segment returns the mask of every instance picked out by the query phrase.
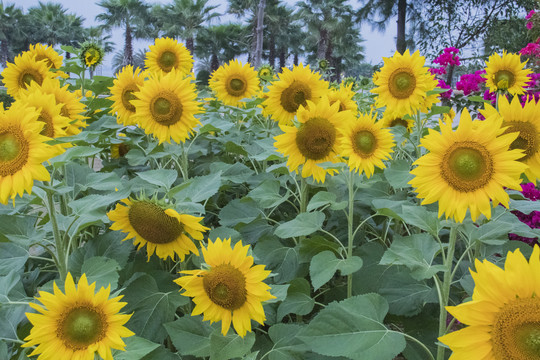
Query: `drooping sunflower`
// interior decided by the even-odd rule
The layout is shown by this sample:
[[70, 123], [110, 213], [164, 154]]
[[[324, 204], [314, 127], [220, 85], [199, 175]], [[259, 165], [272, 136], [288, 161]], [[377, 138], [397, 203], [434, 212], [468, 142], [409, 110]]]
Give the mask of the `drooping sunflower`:
[[198, 250], [194, 243], [187, 235], [196, 240], [203, 240], [203, 234], [208, 228], [200, 224], [202, 217], [197, 217], [185, 214], [181, 214], [154, 201], [143, 199], [139, 200], [131, 199], [125, 199], [121, 201], [126, 205], [117, 204], [114, 210], [110, 211], [107, 215], [113, 223], [110, 228], [114, 230], [119, 230], [128, 234], [124, 240], [134, 238], [134, 244], [140, 249], [146, 245], [148, 260], [154, 253], [162, 259], [173, 258], [177, 254], [182, 262], [186, 255], [191, 252], [199, 255]]
[[507, 53], [504, 50], [502, 58], [499, 54], [495, 53], [489, 57], [488, 61], [486, 61], [486, 73], [483, 75], [486, 79], [486, 86], [489, 88], [490, 92], [494, 92], [498, 90], [505, 90], [514, 95], [524, 94], [524, 88], [529, 80], [528, 75], [533, 71], [524, 68], [526, 63], [527, 62], [522, 63], [519, 54]]
[[110, 99], [114, 102], [111, 108], [111, 113], [117, 113], [117, 122], [125, 126], [135, 124], [132, 118], [136, 110], [131, 101], [135, 99], [134, 93], [140, 90], [138, 88], [144, 84], [145, 73], [138, 68], [134, 69], [132, 65], [128, 65], [123, 68], [116, 76], [113, 82], [114, 85], [110, 88], [111, 94]]
[[371, 177], [374, 171], [375, 166], [381, 168], [385, 168], [383, 160], [391, 159], [392, 148], [395, 144], [389, 129], [383, 128], [381, 122], [376, 122], [374, 114], [361, 114], [358, 118], [343, 124], [339, 129], [343, 136], [340, 137], [339, 152], [340, 155], [348, 158], [347, 162], [351, 170], [361, 173], [365, 172], [367, 178]]
[[327, 97], [323, 97], [317, 104], [307, 100], [307, 107], [300, 106], [297, 113], [299, 127], [293, 126], [279, 125], [284, 134], [276, 136], [274, 145], [277, 151], [288, 157], [287, 164], [290, 171], [296, 172], [298, 167], [302, 165], [301, 175], [305, 178], [311, 176], [318, 182], [324, 182], [326, 174], [334, 175], [338, 170], [330, 168], [324, 168], [318, 165], [325, 162], [341, 162], [337, 152], [340, 134], [337, 128], [350, 121], [354, 121], [354, 115], [349, 111], [339, 111], [339, 104], [330, 105]]
[[381, 120], [380, 121], [382, 127], [387, 128], [398, 126], [402, 126], [406, 128], [408, 132], [412, 132], [413, 128], [414, 128], [415, 122], [411, 117], [397, 116], [394, 115], [389, 112], [385, 111]]
[[2, 71], [3, 83], [7, 89], [7, 93], [13, 97], [18, 98], [20, 92], [26, 90], [30, 84], [35, 82], [40, 86], [46, 78], [51, 78], [55, 75], [49, 71], [45, 61], [36, 61], [35, 55], [28, 52], [25, 52], [15, 57], [14, 63], [7, 63], [7, 67]]
[[225, 105], [236, 106], [243, 106], [244, 104], [241, 100], [245, 98], [251, 98], [257, 93], [258, 89], [259, 81], [257, 77], [257, 73], [249, 63], [244, 65], [236, 59], [221, 66], [213, 72], [209, 81], [209, 85], [212, 91], [216, 94], [216, 98], [222, 101]]
[[39, 43], [35, 44], [30, 44], [28, 52], [35, 55], [35, 60], [38, 61], [45, 60], [48, 67], [54, 69], [58, 70], [62, 65], [63, 61], [63, 57], [56, 52], [50, 45], [46, 45]]
[[340, 89], [330, 89], [327, 95], [331, 105], [336, 102], [339, 102], [340, 106], [340, 111], [349, 110], [356, 114], [358, 111], [358, 106], [356, 102], [352, 99], [356, 93], [352, 90], [353, 82], [346, 85], [343, 82], [339, 88]]
[[80, 54], [79, 56], [82, 63], [85, 67], [95, 68], [103, 62], [104, 56], [104, 51], [102, 47], [97, 43], [93, 41], [87, 41], [81, 44]]
[[457, 306], [448, 306], [447, 310], [462, 323], [468, 326], [460, 330], [444, 335], [438, 339], [449, 346], [453, 353], [449, 360], [468, 359], [519, 360], [540, 360], [540, 295], [540, 276], [540, 247], [536, 244], [528, 262], [518, 249], [507, 254], [504, 270], [487, 260], [475, 262], [476, 272], [471, 271], [475, 286], [471, 301], [463, 303]]
[[171, 139], [178, 143], [183, 142], [193, 133], [193, 128], [201, 122], [193, 116], [200, 112], [200, 105], [196, 100], [197, 94], [195, 86], [188, 77], [184, 77], [180, 72], [172, 71], [164, 76], [151, 76], [139, 89], [139, 91], [134, 93], [136, 100], [131, 100], [131, 104], [135, 105], [136, 111], [133, 117], [136, 123], [140, 125], [147, 134], [151, 134], [159, 140], [159, 143], [172, 141]]
[[38, 120], [39, 112], [33, 108], [26, 107], [16, 101], [7, 111], [0, 111], [0, 203], [6, 204], [9, 198], [14, 199], [16, 195], [22, 196], [25, 191], [31, 193], [34, 180], [48, 181], [51, 177], [42, 163], [56, 155], [58, 151], [44, 142], [51, 139], [40, 134], [45, 124]]
[[180, 271], [189, 276], [182, 276], [174, 281], [186, 291], [182, 295], [193, 297], [193, 301], [196, 305], [191, 315], [204, 314], [204, 320], [210, 320], [210, 323], [222, 321], [222, 335], [226, 335], [232, 322], [234, 329], [243, 338], [251, 329], [251, 319], [263, 325], [266, 317], [261, 303], [275, 297], [269, 293], [270, 286], [262, 282], [270, 273], [269, 269], [264, 271], [265, 265], [253, 265], [254, 260], [252, 256], [247, 256], [249, 245], [243, 246], [241, 241], [237, 242], [233, 249], [231, 245], [231, 239], [222, 240], [218, 238], [213, 242], [209, 242], [207, 248], [201, 248], [206, 263], [210, 268], [206, 270], [194, 270]]
[[403, 55], [396, 51], [393, 57], [389, 58], [383, 58], [384, 64], [380, 71], [374, 74], [373, 81], [376, 86], [371, 92], [379, 95], [376, 101], [376, 107], [382, 107], [386, 106], [386, 112], [391, 112], [395, 117], [400, 117], [407, 114], [413, 114], [425, 106], [425, 102], [428, 91], [432, 90], [436, 87], [437, 82], [424, 65], [426, 59], [417, 51], [411, 55], [407, 49]]
[[484, 110], [480, 110], [484, 117], [501, 115], [503, 119], [503, 126], [506, 127], [505, 133], [511, 133], [515, 132], [519, 133], [518, 137], [510, 146], [511, 149], [522, 149], [525, 155], [519, 160], [529, 166], [524, 172], [529, 181], [535, 183], [540, 177], [540, 104], [537, 104], [533, 98], [522, 105], [517, 96], [512, 99], [511, 104], [505, 96], [500, 96], [498, 101], [499, 111], [487, 103]]
[[493, 116], [483, 121], [475, 121], [474, 125], [468, 110], [463, 109], [457, 130], [453, 132], [451, 123], [439, 122], [441, 133], [429, 129], [429, 134], [421, 140], [421, 145], [430, 151], [412, 164], [418, 166], [410, 172], [415, 176], [409, 183], [416, 188], [418, 198], [423, 199], [422, 204], [439, 203], [439, 217], [445, 212], [446, 218], [451, 217], [462, 223], [469, 208], [471, 217], [474, 222], [481, 213], [489, 219], [491, 215], [490, 199], [495, 207], [499, 202], [508, 208], [509, 197], [503, 187], [520, 190], [520, 176], [527, 166], [518, 161], [524, 154], [519, 149], [509, 150], [510, 145], [517, 138], [518, 133], [503, 134], [502, 121], [501, 117]]
[[271, 115], [273, 119], [283, 125], [290, 125], [300, 105], [306, 106], [307, 101], [317, 102], [321, 96], [325, 95], [328, 89], [328, 83], [321, 79], [321, 75], [310, 70], [309, 65], [305, 67], [301, 64], [298, 66], [294, 66], [292, 71], [288, 69], [284, 68], [282, 73], [279, 74], [279, 80], [273, 82], [269, 87], [268, 98], [265, 102], [266, 108]]
[[85, 273], [81, 277], [76, 287], [71, 274], [68, 273], [65, 283], [65, 293], [61, 291], [54, 282], [54, 294], [42, 291], [38, 299], [43, 305], [32, 303], [28, 304], [40, 313], [26, 313], [28, 319], [33, 326], [22, 347], [28, 347], [37, 346], [29, 356], [39, 355], [37, 360], [53, 360], [94, 359], [96, 351], [102, 359], [113, 359], [111, 349], [125, 350], [125, 344], [122, 339], [134, 335], [132, 331], [123, 326], [132, 316], [119, 313], [120, 309], [125, 306], [126, 302], [120, 302], [121, 296], [110, 298], [110, 285], [95, 292], [95, 282], [89, 285]]
[[156, 38], [154, 45], [149, 45], [150, 51], [146, 53], [145, 66], [149, 72], [155, 73], [156, 72], [168, 73], [175, 70], [186, 76], [191, 73], [194, 61], [188, 49], [182, 43], [178, 43], [177, 40], [166, 37], [167, 38]]

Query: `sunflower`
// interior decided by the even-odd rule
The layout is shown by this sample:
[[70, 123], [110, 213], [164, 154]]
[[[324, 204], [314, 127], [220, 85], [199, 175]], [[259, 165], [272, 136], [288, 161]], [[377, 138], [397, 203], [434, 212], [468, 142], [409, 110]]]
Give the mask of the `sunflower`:
[[118, 143], [120, 144], [111, 144], [110, 148], [111, 154], [111, 158], [116, 159], [118, 159], [125, 156], [130, 151], [130, 147], [128, 144], [122, 143]]
[[38, 120], [40, 113], [33, 108], [24, 106], [16, 101], [7, 111], [0, 111], [0, 203], [7, 204], [8, 198], [14, 199], [16, 195], [22, 196], [24, 191], [31, 193], [34, 180], [49, 181], [50, 175], [41, 163], [58, 154], [55, 148], [43, 142], [51, 139], [40, 134], [45, 124]]
[[124, 350], [126, 345], [121, 338], [133, 336], [135, 334], [123, 325], [130, 319], [131, 315], [119, 314], [119, 310], [127, 304], [124, 302], [120, 302], [121, 296], [110, 298], [110, 285], [95, 292], [95, 282], [89, 285], [85, 274], [83, 273], [76, 287], [72, 276], [68, 273], [65, 283], [65, 295], [54, 282], [54, 294], [40, 290], [38, 299], [43, 305], [32, 303], [28, 304], [39, 313], [26, 313], [28, 319], [33, 326], [22, 347], [28, 347], [37, 346], [29, 356], [39, 355], [37, 360], [53, 360], [94, 359], [96, 351], [102, 359], [113, 359], [111, 348]]
[[508, 91], [511, 95], [524, 94], [524, 88], [529, 80], [528, 75], [533, 71], [524, 68], [526, 62], [522, 63], [519, 55], [503, 51], [503, 55], [502, 58], [499, 54], [495, 53], [489, 57], [488, 61], [486, 61], [486, 73], [483, 75], [486, 79], [486, 85], [492, 93], [498, 90]]
[[103, 48], [97, 43], [92, 41], [88, 42], [88, 41], [81, 44], [80, 54], [79, 56], [82, 63], [85, 67], [94, 68], [101, 64], [103, 62], [104, 54]]
[[117, 121], [125, 126], [134, 124], [132, 119], [135, 112], [135, 106], [130, 101], [135, 99], [134, 92], [138, 91], [140, 86], [144, 84], [145, 73], [138, 68], [134, 69], [132, 65], [127, 65], [118, 73], [113, 81], [113, 85], [110, 89], [111, 93], [110, 100], [114, 101], [111, 109], [111, 113], [117, 113]]
[[63, 61], [63, 57], [58, 54], [52, 47], [48, 45], [44, 45], [40, 43], [34, 45], [30, 44], [28, 52], [31, 54], [35, 55], [35, 60], [38, 61], [45, 60], [48, 67], [54, 69], [58, 70], [62, 65]]
[[209, 242], [207, 248], [202, 248], [204, 259], [209, 268], [208, 270], [190, 270], [180, 272], [188, 275], [175, 280], [185, 291], [182, 295], [192, 297], [196, 305], [192, 312], [192, 316], [204, 313], [204, 320], [210, 320], [211, 323], [221, 321], [222, 334], [226, 335], [232, 323], [237, 333], [243, 338], [251, 328], [251, 319], [263, 325], [266, 318], [261, 302], [275, 298], [269, 291], [270, 287], [262, 281], [271, 273], [262, 265], [252, 266], [254, 261], [253, 256], [247, 256], [249, 245], [243, 246], [241, 241], [237, 242], [232, 249], [230, 238], [222, 241], [218, 238], [213, 242]]
[[384, 58], [384, 65], [379, 72], [375, 73], [373, 78], [374, 83], [377, 87], [370, 91], [378, 95], [375, 106], [382, 107], [386, 106], [386, 111], [392, 113], [395, 117], [400, 117], [406, 114], [413, 114], [425, 107], [425, 103], [428, 91], [432, 90], [436, 87], [437, 82], [424, 66], [425, 58], [417, 51], [411, 55], [407, 49], [403, 55], [396, 51], [392, 58]]
[[185, 77], [179, 72], [173, 71], [161, 77], [153, 76], [140, 87], [138, 92], [133, 93], [137, 100], [130, 100], [136, 109], [134, 116], [134, 120], [142, 127], [147, 134], [151, 134], [159, 140], [159, 143], [172, 141], [171, 139], [178, 143], [183, 142], [193, 133], [193, 128], [201, 122], [193, 116], [201, 111], [199, 104], [196, 100], [197, 94], [195, 86], [189, 78]]
[[308, 100], [306, 109], [302, 105], [298, 110], [297, 116], [300, 127], [280, 125], [285, 134], [276, 136], [274, 145], [277, 151], [288, 157], [287, 164], [290, 171], [297, 171], [298, 167], [302, 164], [302, 177], [312, 176], [318, 182], [324, 182], [326, 174], [334, 175], [337, 171], [336, 169], [319, 167], [322, 162], [341, 162], [337, 153], [339, 132], [337, 128], [346, 122], [354, 121], [354, 115], [349, 111], [339, 111], [339, 104], [330, 105], [327, 97], [324, 97], [316, 104]]
[[306, 106], [307, 101], [317, 102], [322, 95], [326, 94], [328, 87], [328, 83], [320, 79], [320, 73], [314, 73], [309, 69], [309, 65], [305, 67], [301, 64], [298, 66], [294, 66], [292, 71], [283, 67], [283, 72], [279, 74], [279, 80], [273, 82], [269, 87], [268, 99], [264, 101], [268, 111], [274, 120], [284, 125], [290, 125], [300, 105]]
[[166, 37], [167, 38], [156, 38], [154, 45], [149, 45], [150, 51], [146, 53], [145, 65], [149, 72], [158, 72], [169, 73], [174, 69], [187, 76], [192, 70], [193, 64], [193, 59], [189, 51], [182, 43], [178, 43], [177, 40]]
[[235, 59], [220, 67], [212, 73], [209, 83], [211, 90], [216, 94], [216, 98], [222, 101], [225, 105], [236, 106], [243, 106], [246, 104], [240, 100], [246, 98], [250, 98], [257, 94], [259, 82], [257, 78], [257, 73], [249, 63], [244, 65], [239, 61]]
[[503, 126], [506, 127], [505, 133], [511, 133], [516, 132], [519, 134], [517, 138], [510, 146], [511, 149], [522, 149], [525, 155], [519, 160], [528, 165], [525, 174], [529, 181], [535, 183], [540, 177], [540, 104], [537, 104], [533, 98], [527, 101], [523, 106], [517, 96], [512, 99], [511, 104], [505, 96], [500, 96], [498, 102], [499, 111], [486, 103], [486, 109], [480, 111], [484, 117], [501, 115], [503, 119]]
[[468, 359], [521, 360], [540, 360], [540, 276], [540, 247], [536, 244], [528, 262], [518, 249], [507, 254], [504, 270], [486, 260], [475, 262], [476, 272], [470, 271], [475, 283], [472, 300], [456, 306], [448, 306], [447, 310], [458, 320], [468, 326], [460, 330], [450, 333], [439, 338], [441, 342], [449, 346], [453, 353], [449, 360]]
[[116, 208], [107, 214], [110, 220], [115, 222], [109, 227], [113, 230], [120, 230], [128, 234], [124, 240], [135, 238], [134, 243], [139, 249], [147, 245], [147, 256], [149, 261], [151, 255], [155, 252], [157, 256], [163, 259], [173, 258], [176, 253], [182, 262], [187, 254], [191, 253], [199, 254], [197, 248], [187, 235], [197, 240], [203, 240], [203, 232], [209, 229], [199, 223], [203, 218], [184, 214], [180, 214], [173, 209], [168, 208], [149, 200], [144, 199], [138, 200], [125, 199], [121, 201], [126, 205], [117, 204]]
[[365, 172], [367, 178], [370, 178], [374, 171], [374, 167], [386, 168], [382, 160], [391, 159], [392, 148], [395, 144], [389, 129], [383, 128], [381, 122], [375, 122], [375, 116], [371, 114], [360, 114], [358, 119], [343, 124], [339, 129], [343, 136], [340, 139], [339, 151], [340, 155], [348, 158], [347, 162], [352, 171]]
[[259, 79], [261, 87], [264, 83], [265, 84], [274, 80], [275, 74], [273, 67], [268, 64], [264, 64], [259, 67], [259, 68], [257, 72], [257, 76]]
[[331, 105], [336, 102], [339, 102], [340, 106], [340, 111], [349, 110], [356, 114], [358, 110], [358, 106], [356, 102], [352, 99], [356, 93], [352, 89], [353, 83], [346, 84], [342, 83], [339, 89], [330, 89], [327, 95]]
[[441, 133], [429, 129], [429, 134], [421, 140], [421, 145], [431, 151], [417, 160], [413, 165], [419, 165], [410, 172], [416, 176], [409, 183], [417, 189], [418, 197], [424, 199], [421, 204], [429, 204], [439, 200], [439, 217], [445, 212], [446, 218], [451, 217], [462, 223], [468, 208], [474, 222], [481, 212], [489, 219], [491, 215], [490, 198], [495, 206], [500, 203], [508, 207], [509, 195], [504, 191], [504, 187], [520, 190], [520, 174], [525, 170], [526, 165], [518, 161], [523, 155], [520, 149], [509, 150], [510, 145], [517, 137], [518, 133], [503, 134], [502, 119], [493, 116], [486, 120], [473, 122], [468, 111], [463, 109], [457, 130], [453, 132], [451, 123], [439, 122]]
[[402, 126], [406, 128], [408, 132], [412, 132], [415, 124], [415, 120], [410, 117], [400, 116], [396, 116], [387, 111], [385, 111], [382, 118], [379, 122], [381, 122], [381, 127], [388, 128], [398, 126]]
[[7, 93], [15, 98], [17, 98], [21, 92], [26, 90], [30, 84], [34, 82], [41, 85], [46, 78], [51, 78], [55, 75], [49, 71], [45, 61], [36, 61], [35, 55], [28, 52], [25, 52], [15, 57], [14, 63], [7, 63], [7, 67], [2, 71], [3, 83], [7, 89]]

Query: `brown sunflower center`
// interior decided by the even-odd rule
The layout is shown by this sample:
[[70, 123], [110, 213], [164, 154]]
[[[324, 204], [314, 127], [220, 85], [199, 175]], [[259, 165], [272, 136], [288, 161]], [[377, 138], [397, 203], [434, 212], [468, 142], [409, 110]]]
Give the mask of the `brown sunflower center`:
[[238, 269], [229, 264], [223, 264], [210, 268], [212, 269], [203, 276], [203, 285], [206, 292], [211, 301], [220, 306], [228, 310], [236, 310], [243, 306], [247, 299], [246, 280], [242, 272]]
[[81, 350], [86, 348], [90, 345], [99, 341], [105, 337], [108, 325], [104, 315], [101, 311], [89, 306], [81, 306], [70, 309], [60, 320], [58, 326], [59, 336], [63, 341], [65, 346], [73, 350]]
[[154, 120], [160, 124], [165, 126], [169, 126], [173, 125], [178, 122], [181, 118], [183, 109], [180, 99], [173, 92], [169, 91], [165, 91], [160, 93], [152, 99], [150, 109], [152, 115]]
[[513, 73], [507, 70], [500, 70], [495, 73], [494, 78], [494, 82], [499, 89], [505, 90], [513, 86], [515, 82], [515, 77]]
[[401, 118], [397, 118], [393, 120], [392, 120], [389, 126], [390, 127], [398, 126], [402, 126], [406, 128], [409, 126], [407, 121]]
[[122, 104], [126, 110], [130, 111], [130, 112], [134, 113], [136, 112], [136, 108], [135, 107], [131, 102], [131, 100], [133, 100], [137, 99], [135, 95], [134, 96], [134, 92], [138, 90], [138, 88], [136, 84], [129, 84], [123, 89], [122, 96]]
[[28, 143], [21, 131], [15, 128], [9, 127], [8, 128], [0, 129], [0, 176], [4, 177], [14, 174], [24, 167], [28, 159], [29, 154]]
[[158, 60], [158, 63], [161, 69], [166, 72], [170, 72], [175, 65], [176, 63], [176, 56], [173, 52], [169, 51], [164, 51], [161, 55]]
[[371, 131], [366, 130], [362, 130], [357, 132], [353, 136], [353, 144], [355, 152], [360, 156], [366, 158], [372, 155], [375, 150], [376, 150], [377, 146], [377, 140]]
[[43, 78], [41, 74], [37, 71], [33, 69], [26, 69], [20, 74], [19, 78], [19, 82], [18, 83], [20, 88], [25, 89], [29, 86], [32, 81], [36, 82], [37, 84], [41, 85], [43, 81]]
[[441, 167], [441, 175], [446, 182], [457, 191], [464, 192], [470, 192], [483, 187], [490, 181], [494, 173], [492, 157], [485, 147], [478, 143], [469, 141], [455, 142], [445, 153], [443, 156]]
[[525, 161], [536, 154], [539, 150], [540, 145], [539, 142], [539, 132], [533, 124], [529, 122], [515, 121], [505, 122], [504, 125], [510, 127], [504, 132], [506, 133], [519, 132], [518, 137], [514, 140], [510, 146], [510, 149], [522, 149], [526, 155], [519, 160]]
[[311, 90], [308, 85], [302, 82], [294, 80], [281, 94], [280, 101], [281, 105], [287, 112], [291, 113], [295, 113], [300, 105], [304, 106], [308, 105], [307, 104], [306, 100], [311, 100]]
[[493, 355], [496, 360], [540, 360], [540, 298], [538, 296], [531, 298], [518, 298], [503, 306], [497, 315], [493, 326], [492, 335]]
[[310, 119], [299, 127], [296, 137], [296, 143], [298, 148], [302, 155], [311, 160], [319, 160], [324, 158], [331, 152], [336, 140], [336, 129], [327, 119], [316, 117]]
[[54, 138], [55, 133], [54, 132], [54, 128], [53, 121], [51, 115], [43, 111], [42, 111], [37, 120], [42, 122], [45, 124], [40, 134], [51, 138]]
[[416, 78], [413, 72], [408, 69], [397, 69], [391, 74], [389, 79], [388, 86], [389, 91], [393, 97], [400, 99], [405, 99], [410, 97], [414, 91], [416, 87]]
[[226, 89], [229, 94], [233, 96], [241, 96], [245, 93], [246, 89], [246, 84], [244, 80], [237, 78], [233, 78], [228, 81], [226, 85]]
[[128, 212], [128, 216], [130, 224], [143, 239], [154, 244], [165, 244], [175, 241], [181, 235], [183, 230], [182, 225], [177, 219], [166, 214], [164, 210], [156, 204], [146, 201], [134, 201], [131, 205]]

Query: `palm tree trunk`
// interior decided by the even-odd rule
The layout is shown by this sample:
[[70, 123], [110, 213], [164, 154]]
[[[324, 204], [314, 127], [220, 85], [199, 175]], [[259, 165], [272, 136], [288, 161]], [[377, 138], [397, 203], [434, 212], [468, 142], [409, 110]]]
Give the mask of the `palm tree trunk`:
[[276, 49], [275, 42], [275, 38], [273, 34], [270, 34], [269, 39], [269, 65], [273, 67], [271, 68], [275, 68]]
[[8, 48], [8, 44], [7, 40], [3, 40], [0, 45], [0, 63], [4, 69], [7, 65], [8, 58], [9, 54]]
[[190, 52], [192, 55], [194, 52], [194, 41], [193, 37], [191, 37], [186, 39], [186, 47]]
[[299, 62], [299, 55], [298, 53], [294, 53], [293, 64], [297, 66], [298, 66]]
[[263, 36], [264, 16], [264, 12], [266, 4], [266, 0], [260, 0], [259, 2], [257, 15], [256, 38], [256, 44], [255, 51], [253, 59], [253, 67], [258, 68], [261, 64], [262, 55], [263, 49]]
[[319, 30], [319, 38], [317, 54], [318, 59], [322, 59], [325, 58], [328, 40], [328, 33], [326, 29], [323, 28]]
[[286, 66], [286, 49], [283, 47], [281, 47], [279, 51], [279, 62], [280, 70]]
[[125, 42], [124, 55], [123, 65], [133, 65], [133, 56], [132, 37], [130, 24], [126, 22], [125, 38]]
[[336, 57], [338, 58], [333, 58], [334, 62], [334, 80], [338, 83], [342, 82], [341, 81], [342, 62], [343, 57]]
[[216, 53], [213, 53], [211, 57], [211, 73], [219, 68], [219, 64], [218, 57]]
[[397, 31], [396, 48], [399, 53], [402, 54], [404, 53], [406, 49], [405, 30], [406, 16], [407, 0], [398, 0], [398, 10]]

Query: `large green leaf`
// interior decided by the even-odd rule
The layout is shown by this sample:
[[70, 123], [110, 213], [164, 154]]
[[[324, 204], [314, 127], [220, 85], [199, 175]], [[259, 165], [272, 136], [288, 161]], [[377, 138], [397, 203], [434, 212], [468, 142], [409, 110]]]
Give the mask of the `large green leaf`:
[[223, 226], [227, 226], [232, 227], [238, 224], [242, 223], [246, 224], [249, 223], [257, 218], [261, 215], [260, 210], [252, 199], [248, 198], [241, 199], [236, 199], [230, 202], [222, 208], [219, 214], [220, 222]]
[[297, 215], [295, 219], [292, 220], [279, 225], [275, 231], [275, 235], [283, 239], [288, 238], [300, 236], [304, 236], [309, 235], [317, 231], [322, 228], [323, 223], [325, 219], [324, 213], [319, 211], [315, 211], [308, 213], [301, 213]]
[[287, 196], [281, 195], [280, 190], [281, 186], [279, 180], [265, 180], [257, 187], [250, 191], [248, 196], [255, 200], [263, 209], [274, 207], [282, 203], [287, 200]]
[[362, 267], [362, 259], [356, 256], [346, 259], [338, 259], [333, 252], [326, 250], [314, 256], [310, 264], [310, 275], [313, 287], [316, 290], [329, 281], [334, 275], [337, 270], [340, 270], [342, 275], [347, 275], [355, 272]]
[[224, 337], [219, 331], [214, 331], [210, 336], [210, 360], [225, 360], [242, 357], [245, 354], [249, 353], [255, 342], [255, 334], [252, 332], [248, 332], [243, 338], [236, 334], [230, 332]]
[[28, 251], [21, 247], [15, 244], [11, 243], [0, 243], [0, 275], [3, 276], [13, 271], [18, 271], [23, 268], [29, 256]]
[[125, 338], [124, 341], [126, 345], [125, 351], [113, 350], [113, 356], [115, 360], [139, 360], [159, 347], [159, 344], [150, 341], [146, 339], [142, 338], [138, 336], [130, 336], [132, 337]]
[[410, 162], [402, 159], [398, 159], [391, 162], [390, 166], [384, 170], [384, 175], [390, 185], [395, 189], [407, 188], [411, 186], [408, 183], [414, 176], [410, 174], [411, 166]]
[[275, 273], [274, 281], [277, 283], [283, 283], [289, 281], [295, 277], [299, 267], [299, 263], [297, 249], [283, 246], [275, 237], [271, 238], [266, 238], [257, 243], [254, 249], [254, 253], [260, 260], [264, 264]]
[[296, 278], [290, 282], [290, 285], [287, 291], [287, 298], [279, 305], [277, 313], [278, 321], [281, 321], [287, 314], [292, 313], [298, 315], [307, 315], [312, 311], [315, 303], [314, 299], [310, 297], [311, 290], [308, 281], [302, 278]]
[[272, 326], [268, 331], [269, 336], [274, 344], [268, 354], [269, 360], [303, 360], [302, 354], [310, 349], [305, 343], [304, 343], [298, 339], [297, 335], [303, 328], [303, 326], [298, 324], [288, 324], [280, 323]]
[[166, 169], [159, 169], [155, 170], [150, 170], [142, 172], [137, 173], [138, 176], [149, 183], [162, 187], [166, 189], [170, 189], [172, 185], [178, 177], [178, 174], [176, 170]]
[[89, 283], [96, 282], [96, 289], [103, 287], [107, 288], [110, 284], [111, 290], [117, 289], [120, 266], [116, 260], [109, 258], [98, 256], [84, 261], [81, 268], [81, 274], [85, 272]]
[[[201, 202], [206, 200], [218, 192], [221, 185], [221, 172], [217, 172], [209, 175], [195, 177], [188, 180], [189, 181], [171, 189], [171, 192], [178, 201], [182, 201]], [[175, 191], [178, 186], [179, 190]]]
[[208, 321], [204, 321], [202, 316], [193, 316], [186, 315], [173, 322], [163, 324], [168, 333], [173, 343], [181, 355], [185, 356], [190, 355], [200, 357], [206, 357], [210, 356], [210, 335], [214, 330]]

